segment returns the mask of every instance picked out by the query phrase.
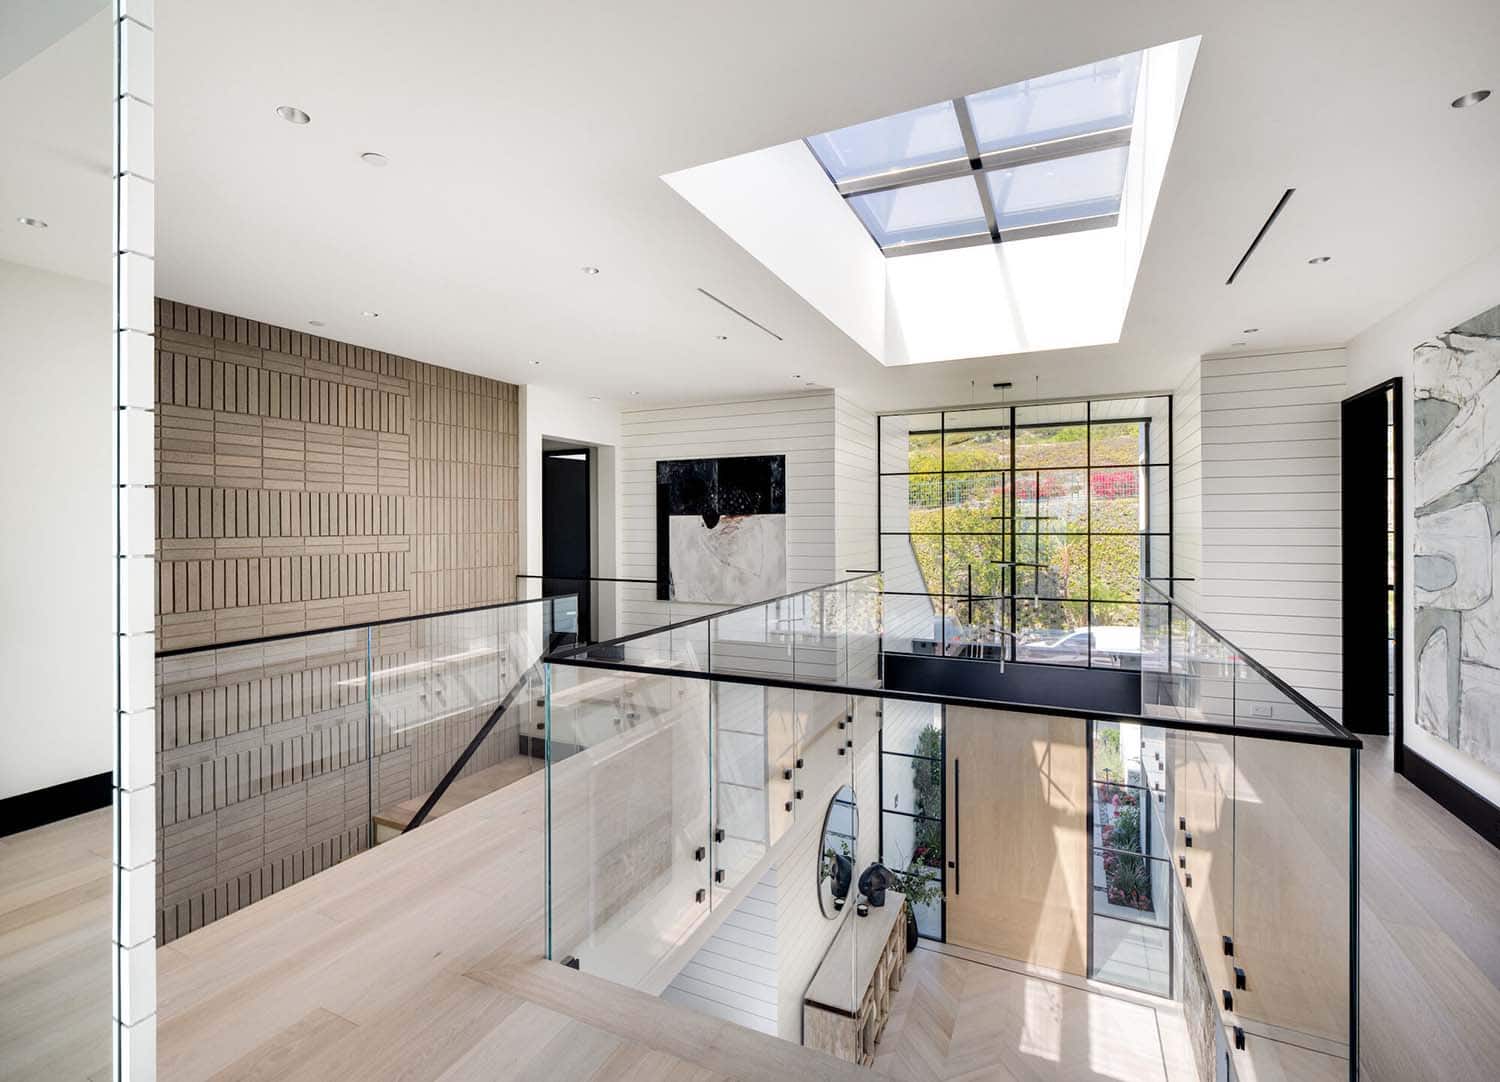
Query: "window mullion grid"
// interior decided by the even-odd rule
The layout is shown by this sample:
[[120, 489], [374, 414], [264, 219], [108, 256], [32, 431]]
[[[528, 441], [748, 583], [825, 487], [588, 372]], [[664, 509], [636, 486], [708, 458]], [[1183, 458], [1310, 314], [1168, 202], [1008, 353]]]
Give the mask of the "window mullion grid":
[[985, 218], [992, 242], [999, 243], [1001, 239], [997, 216], [983, 172], [983, 164], [966, 98], [953, 98], [952, 103], [972, 172], [972, 177]]

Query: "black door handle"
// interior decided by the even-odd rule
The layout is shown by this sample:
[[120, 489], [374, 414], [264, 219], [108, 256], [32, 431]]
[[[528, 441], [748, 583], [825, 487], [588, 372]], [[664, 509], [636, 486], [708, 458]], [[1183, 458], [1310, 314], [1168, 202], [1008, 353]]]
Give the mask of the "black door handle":
[[953, 850], [952, 859], [948, 862], [953, 871], [953, 892], [956, 897], [960, 892], [960, 875], [959, 860], [960, 838], [960, 766], [959, 761], [956, 757], [953, 764], [953, 781], [954, 785], [953, 804]]

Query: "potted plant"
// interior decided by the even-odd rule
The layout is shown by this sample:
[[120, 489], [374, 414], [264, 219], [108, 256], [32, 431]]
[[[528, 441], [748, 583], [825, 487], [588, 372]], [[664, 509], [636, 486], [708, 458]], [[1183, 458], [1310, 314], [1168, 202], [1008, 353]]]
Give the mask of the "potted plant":
[[895, 881], [895, 889], [901, 892], [905, 899], [906, 946], [908, 953], [916, 948], [919, 936], [914, 907], [918, 905], [929, 905], [941, 900], [941, 891], [938, 878], [934, 876], [920, 862], [909, 866], [903, 871], [891, 870]]

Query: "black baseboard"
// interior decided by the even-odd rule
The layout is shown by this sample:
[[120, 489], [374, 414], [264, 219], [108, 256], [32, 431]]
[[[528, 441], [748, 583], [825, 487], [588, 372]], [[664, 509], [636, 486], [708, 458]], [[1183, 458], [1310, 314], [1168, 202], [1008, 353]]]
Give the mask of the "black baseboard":
[[82, 778], [0, 800], [0, 836], [10, 835], [108, 806], [112, 803], [112, 773], [106, 772], [93, 776]]
[[1408, 747], [1404, 749], [1401, 773], [1417, 787], [1494, 846], [1500, 849], [1500, 808]]

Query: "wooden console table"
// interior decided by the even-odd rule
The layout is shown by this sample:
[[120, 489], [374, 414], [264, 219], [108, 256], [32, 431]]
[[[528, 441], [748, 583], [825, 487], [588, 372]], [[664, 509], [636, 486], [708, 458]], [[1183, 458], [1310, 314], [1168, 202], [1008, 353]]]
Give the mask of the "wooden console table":
[[884, 907], [871, 908], [868, 916], [860, 917], [850, 908], [804, 996], [803, 1044], [868, 1067], [873, 1063], [876, 1045], [890, 1016], [890, 994], [899, 987], [906, 959], [906, 932], [903, 894], [888, 890]]

